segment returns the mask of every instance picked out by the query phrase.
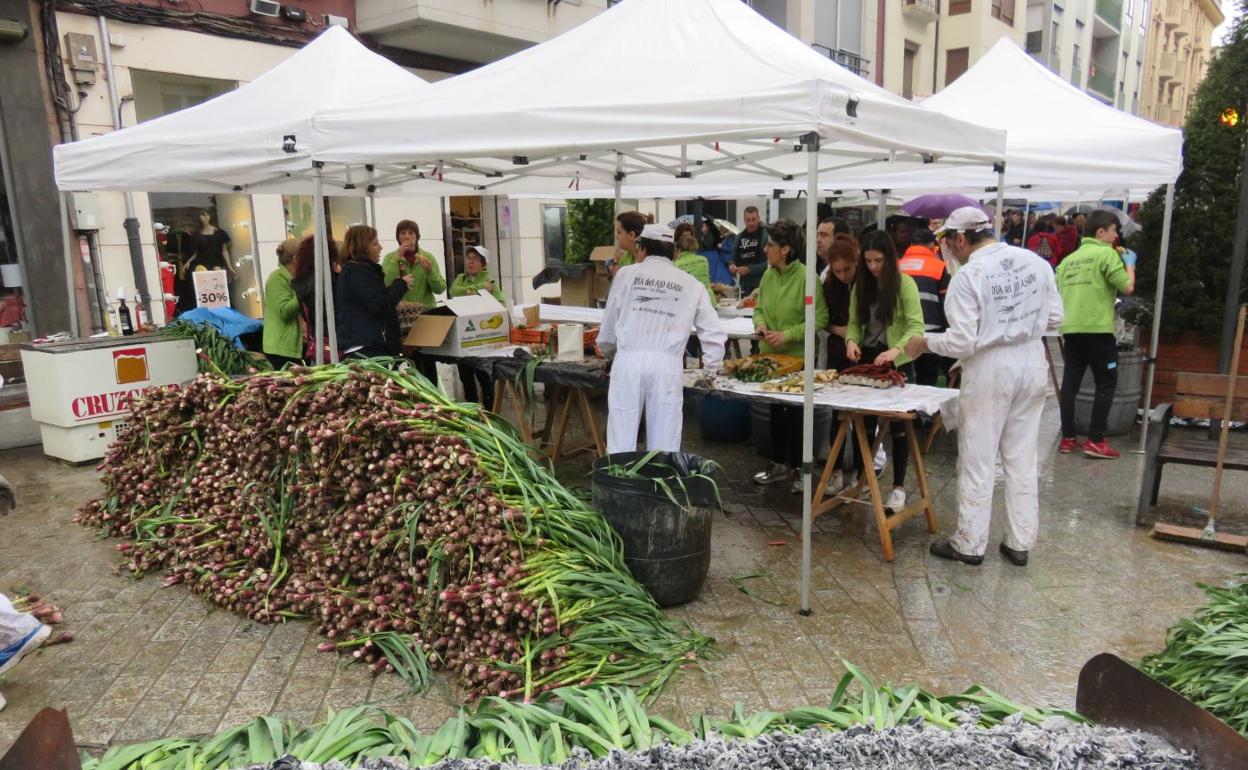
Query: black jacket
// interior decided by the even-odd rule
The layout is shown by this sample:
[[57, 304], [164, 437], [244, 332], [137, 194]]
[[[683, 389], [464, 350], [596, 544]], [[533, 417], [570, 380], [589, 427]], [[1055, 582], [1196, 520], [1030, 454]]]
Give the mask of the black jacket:
[[389, 354], [399, 354], [402, 348], [396, 307], [408, 288], [406, 283], [399, 278], [386, 287], [381, 266], [366, 259], [352, 257], [347, 260], [338, 278], [335, 305], [339, 349], [345, 353], [355, 346]]

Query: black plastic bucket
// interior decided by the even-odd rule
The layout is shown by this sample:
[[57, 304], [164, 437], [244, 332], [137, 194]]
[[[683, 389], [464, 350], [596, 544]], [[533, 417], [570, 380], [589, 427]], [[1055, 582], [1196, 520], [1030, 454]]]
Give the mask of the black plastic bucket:
[[[646, 478], [625, 478], [609, 474], [604, 469], [612, 465], [631, 466], [646, 456], [648, 452], [629, 452], [605, 456], [594, 463], [592, 478], [593, 503], [622, 538], [625, 562], [635, 578], [647, 588], [660, 606], [666, 607], [686, 603], [696, 597], [709, 570], [712, 521], [718, 503], [714, 482], [692, 474], [712, 475], [716, 466], [710, 461], [696, 455], [679, 453], [659, 453], [637, 472]], [[656, 482], [654, 478], [662, 478], [667, 488]]]
[[701, 433], [704, 439], [727, 443], [743, 442], [750, 437], [751, 423], [750, 402], [742, 399], [731, 399], [712, 394], [705, 395], [701, 402], [699, 416]]

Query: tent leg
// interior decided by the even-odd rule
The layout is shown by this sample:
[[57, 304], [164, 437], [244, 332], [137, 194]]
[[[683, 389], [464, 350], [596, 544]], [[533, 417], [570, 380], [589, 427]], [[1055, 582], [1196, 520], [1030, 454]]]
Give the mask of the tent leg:
[[370, 164], [365, 166], [368, 175], [367, 198], [367, 204], [369, 225], [375, 230], [377, 228], [375, 192], [374, 175], [374, 166]]
[[883, 232], [885, 229], [885, 221], [887, 217], [887, 199], [889, 190], [878, 190], [879, 198], [877, 208], [877, 230]]
[[321, 162], [314, 162], [314, 199], [313, 204], [314, 226], [314, 289], [315, 339], [314, 344], [315, 352], [314, 363], [319, 366], [325, 363], [323, 350], [325, 299], [324, 286], [325, 280], [324, 267], [326, 262], [325, 255], [327, 251], [325, 244], [326, 237], [322, 207], [323, 203], [323, 171]]
[[996, 202], [994, 216], [994, 233], [999, 241], [1002, 237], [1005, 180], [1005, 171], [1004, 164], [997, 166], [997, 179]]
[[1151, 406], [1161, 319], [1166, 276], [1174, 195], [1174, 183], [1169, 183], [1166, 188], [1165, 202], [1158, 268], [1157, 287], [1154, 303], [1154, 316], [1152, 324], [1148, 357], [1148, 366], [1145, 384], [1144, 417], [1140, 438], [1139, 452], [1145, 451], [1147, 436], [1150, 425]]
[[514, 207], [514, 199], [509, 195], [504, 197], [504, 209], [507, 215], [507, 221], [506, 225], [508, 242], [509, 261], [511, 273], [511, 290], [512, 296], [511, 300], [513, 305], [522, 304], [515, 254], [515, 228], [517, 217]]
[[[816, 292], [822, 291], [817, 282], [816, 268], [817, 254], [816, 249], [819, 142], [818, 134], [812, 133], [805, 137], [808, 166], [807, 172], [805, 274], [804, 390], [802, 426], [802, 477], [803, 487], [800, 615], [811, 614], [810, 594], [811, 590], [811, 555], [813, 483], [814, 411], [814, 381], [816, 324]], [[881, 211], [887, 197], [881, 196]]]

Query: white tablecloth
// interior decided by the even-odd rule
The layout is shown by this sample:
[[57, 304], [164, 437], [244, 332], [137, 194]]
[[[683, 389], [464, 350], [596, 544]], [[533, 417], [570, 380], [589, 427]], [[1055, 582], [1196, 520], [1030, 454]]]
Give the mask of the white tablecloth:
[[[900, 413], [917, 413], [927, 415], [934, 415], [944, 412], [949, 430], [954, 427], [951, 417], [959, 394], [959, 390], [909, 384], [904, 386], [882, 389], [840, 384], [826, 384], [815, 388], [814, 405], [839, 409], [853, 409]], [[752, 399], [774, 401], [799, 405], [803, 403], [803, 395], [765, 392], [761, 390], [761, 383], [748, 383], [725, 376], [714, 377], [709, 390], [697, 384], [702, 375], [701, 371], [691, 370], [684, 373], [684, 387]]]

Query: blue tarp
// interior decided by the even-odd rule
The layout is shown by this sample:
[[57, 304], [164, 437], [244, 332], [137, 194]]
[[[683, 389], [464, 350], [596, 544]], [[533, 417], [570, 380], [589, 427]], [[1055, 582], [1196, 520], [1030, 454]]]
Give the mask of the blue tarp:
[[258, 331], [264, 327], [262, 321], [250, 318], [231, 308], [197, 308], [181, 313], [177, 318], [191, 322], [210, 325], [225, 336], [233, 341], [236, 346], [240, 348], [244, 347], [239, 338], [242, 335]]

